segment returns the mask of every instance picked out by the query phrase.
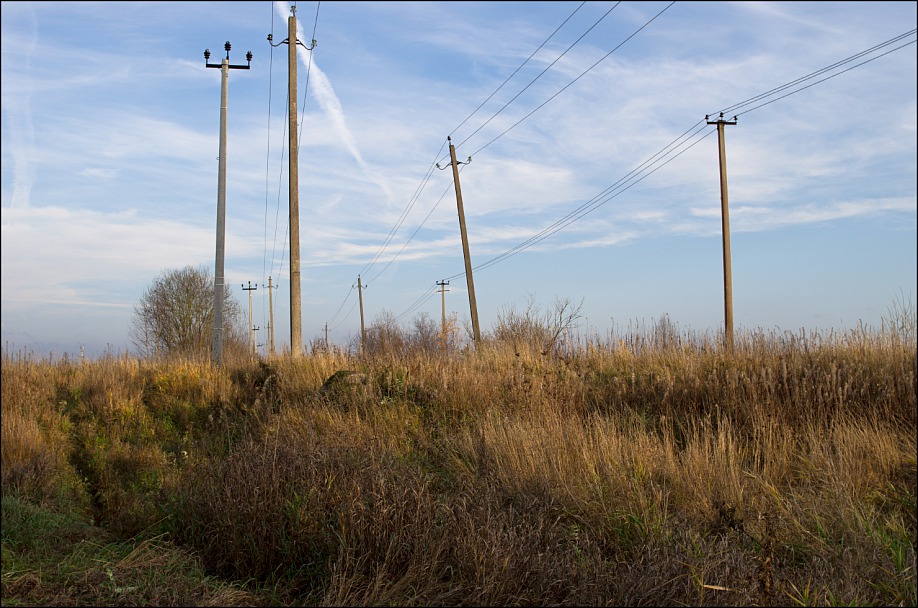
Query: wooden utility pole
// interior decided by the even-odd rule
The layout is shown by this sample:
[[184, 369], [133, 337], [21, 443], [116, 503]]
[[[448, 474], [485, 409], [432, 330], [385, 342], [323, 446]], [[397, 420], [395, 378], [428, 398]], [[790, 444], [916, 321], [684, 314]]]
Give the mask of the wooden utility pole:
[[358, 274], [358, 280], [357, 284], [358, 288], [359, 302], [361, 325], [361, 350], [365, 350], [366, 342], [366, 335], [364, 319], [364, 312], [362, 294], [362, 287], [361, 278]]
[[268, 40], [273, 47], [288, 44], [288, 114], [289, 160], [288, 168], [289, 188], [290, 274], [290, 316], [291, 356], [296, 357], [302, 354], [301, 272], [300, 265], [298, 175], [297, 92], [297, 69], [296, 48], [297, 44], [311, 51], [315, 46], [315, 40], [312, 41], [312, 46], [307, 47], [296, 38], [296, 27], [295, 6], [293, 6], [288, 21], [288, 38], [276, 45], [271, 42], [273, 38], [269, 33]]
[[291, 7], [292, 14], [288, 18], [288, 46], [289, 148], [289, 163], [288, 167], [289, 187], [290, 272], [290, 313], [291, 335], [291, 355], [295, 357], [302, 354], [301, 276], [300, 261], [298, 181], [297, 77], [296, 40], [296, 27], [295, 8]]
[[443, 350], [445, 354], [447, 351], [447, 332], [446, 319], [445, 298], [445, 294], [448, 290], [444, 288], [449, 285], [449, 281], [443, 280], [445, 281], [439, 281], [435, 284], [440, 287], [441, 299], [442, 321], [442, 328], [441, 332], [442, 336]]
[[472, 162], [470, 157], [466, 163], [457, 163], [455, 149], [451, 141], [451, 137], [448, 137], [449, 147], [457, 204], [467, 283], [474, 340], [477, 348], [481, 340], [477, 308], [467, 234], [459, 177], [458, 165]]
[[734, 345], [733, 328], [732, 276], [730, 238], [727, 179], [724, 125], [737, 125], [736, 117], [731, 121], [724, 120], [722, 111], [717, 121], [709, 121], [709, 115], [705, 117], [708, 125], [713, 124], [717, 126], [718, 135], [722, 222], [723, 259], [724, 279], [725, 321], [725, 344], [728, 349], [732, 349]]
[[255, 340], [253, 328], [254, 328], [252, 313], [252, 291], [257, 290], [257, 283], [253, 288], [250, 280], [248, 288], [242, 285], [242, 290], [248, 291], [249, 297], [249, 337], [250, 348], [254, 356], [256, 352]]
[[225, 197], [227, 142], [228, 73], [230, 69], [249, 69], [253, 53], [247, 52], [247, 65], [229, 65], [229, 54], [232, 44], [227, 40], [224, 46], [227, 55], [219, 65], [209, 63], [210, 50], [205, 48], [204, 55], [206, 68], [221, 68], [221, 95], [218, 176], [218, 193], [214, 290], [214, 315], [213, 320], [211, 361], [218, 367], [222, 365], [223, 351], [223, 321], [224, 287], [225, 229]]
[[268, 284], [269, 294], [269, 311], [270, 323], [267, 341], [268, 356], [273, 356], [275, 353], [274, 330], [274, 319], [273, 296], [273, 289], [277, 288], [272, 283], [272, 278], [270, 275]]
[[324, 327], [325, 331], [325, 348], [326, 352], [329, 352], [328, 330], [328, 323], [326, 322]]

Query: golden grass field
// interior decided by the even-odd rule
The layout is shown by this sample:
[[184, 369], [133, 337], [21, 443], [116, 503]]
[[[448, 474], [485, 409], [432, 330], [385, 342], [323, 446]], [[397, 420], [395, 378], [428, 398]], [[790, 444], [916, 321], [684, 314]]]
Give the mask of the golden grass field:
[[[820, 333], [740, 332], [732, 351], [709, 339], [680, 334], [667, 322], [603, 339], [564, 339], [545, 350], [543, 327], [497, 332], [477, 349], [440, 350], [416, 345], [407, 334], [374, 346], [359, 357], [316, 349], [303, 357], [229, 361], [221, 368], [186, 360], [140, 360], [127, 355], [51, 362], [29, 354], [4, 352], [2, 365], [2, 601], [11, 605], [916, 605], [916, 334], [913, 308], [875, 330]], [[323, 390], [323, 383], [340, 369], [360, 372]]]

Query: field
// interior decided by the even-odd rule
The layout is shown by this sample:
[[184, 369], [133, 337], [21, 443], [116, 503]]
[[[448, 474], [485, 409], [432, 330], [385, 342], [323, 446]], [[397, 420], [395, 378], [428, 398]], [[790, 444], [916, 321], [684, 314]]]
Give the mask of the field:
[[2, 362], [2, 602], [6, 605], [916, 605], [916, 335], [913, 309], [891, 317], [881, 328], [835, 333], [740, 331], [732, 351], [709, 337], [680, 333], [667, 321], [591, 339], [552, 336], [551, 328], [517, 316], [475, 349], [440, 350], [397, 331], [359, 357], [315, 348], [304, 357], [229, 361], [221, 368], [186, 360], [145, 361], [125, 355], [55, 362], [25, 353], [4, 352]]

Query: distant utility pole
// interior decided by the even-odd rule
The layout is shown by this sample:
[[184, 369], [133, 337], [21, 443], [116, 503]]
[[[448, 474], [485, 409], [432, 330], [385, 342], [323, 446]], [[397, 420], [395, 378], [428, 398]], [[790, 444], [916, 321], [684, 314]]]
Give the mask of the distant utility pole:
[[273, 290], [278, 287], [272, 285], [272, 277], [269, 275], [268, 291], [269, 289], [269, 308], [270, 324], [267, 339], [267, 351], [269, 356], [273, 356], [275, 353], [274, 326]]
[[246, 55], [248, 65], [229, 65], [229, 53], [232, 45], [227, 41], [224, 46], [227, 55], [220, 64], [209, 64], [210, 50], [205, 48], [204, 55], [206, 68], [220, 68], [222, 73], [218, 177], [218, 199], [216, 252], [214, 290], [214, 311], [212, 345], [212, 362], [219, 367], [222, 363], [223, 337], [224, 271], [225, 239], [225, 193], [227, 146], [226, 138], [227, 128], [228, 84], [228, 69], [249, 69], [253, 54], [249, 51]]
[[291, 6], [291, 14], [288, 18], [288, 38], [276, 45], [272, 43], [273, 36], [268, 34], [268, 42], [275, 47], [286, 43], [288, 47], [288, 111], [289, 161], [288, 168], [289, 190], [290, 271], [290, 310], [291, 356], [296, 357], [302, 354], [301, 273], [300, 264], [298, 176], [297, 91], [297, 70], [296, 47], [297, 43], [310, 51], [315, 47], [316, 41], [312, 40], [312, 46], [307, 47], [296, 38], [296, 27], [295, 6]]
[[[448, 137], [450, 156], [457, 202], [458, 213], [466, 274], [474, 339], [476, 346], [480, 345], [481, 337], [480, 332], [472, 271], [462, 198], [459, 177], [458, 165], [471, 163], [470, 156], [466, 163], [459, 163], [456, 159], [455, 149], [451, 141], [451, 137]], [[436, 167], [440, 168], [438, 163]]]
[[358, 280], [357, 284], [358, 288], [359, 302], [361, 325], [361, 350], [365, 350], [366, 342], [366, 335], [364, 319], [364, 312], [362, 294], [362, 287], [361, 278], [358, 274]]
[[733, 326], [732, 276], [729, 219], [726, 159], [724, 132], [724, 125], [736, 125], [736, 115], [731, 122], [724, 120], [722, 111], [717, 121], [710, 121], [707, 114], [705, 118], [709, 125], [713, 124], [717, 126], [719, 149], [719, 160], [720, 176], [722, 225], [724, 284], [725, 316], [725, 344], [728, 349], [732, 349], [734, 345]]
[[326, 321], [325, 326], [325, 348], [326, 352], [329, 352], [328, 328], [328, 323]]
[[447, 332], [446, 319], [445, 298], [445, 294], [448, 290], [444, 288], [449, 285], [449, 281], [443, 280], [445, 281], [439, 281], [435, 284], [440, 288], [441, 298], [442, 320], [442, 338], [444, 354], [447, 350]]
[[257, 290], [257, 283], [253, 288], [251, 282], [250, 280], [248, 288], [242, 285], [242, 289], [249, 292], [249, 324], [250, 348], [254, 355], [256, 351], [254, 333], [253, 329], [254, 327], [252, 313], [252, 291]]

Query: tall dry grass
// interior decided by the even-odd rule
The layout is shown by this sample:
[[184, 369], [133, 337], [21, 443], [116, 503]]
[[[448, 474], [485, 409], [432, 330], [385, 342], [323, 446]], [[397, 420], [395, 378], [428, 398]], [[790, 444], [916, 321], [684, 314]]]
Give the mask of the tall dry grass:
[[[916, 337], [912, 310], [877, 329], [826, 334], [743, 331], [730, 351], [711, 338], [678, 331], [668, 320], [629, 332], [581, 338], [521, 322], [494, 333], [478, 350], [454, 349], [448, 356], [390, 328], [385, 348], [369, 348], [359, 357], [317, 349], [307, 357], [235, 362], [220, 369], [193, 363], [110, 358], [96, 362], [45, 362], [3, 354], [3, 490], [42, 504], [79, 510], [122, 538], [167, 538], [199, 558], [208, 573], [232, 581], [251, 581], [270, 589], [273, 603], [337, 605], [700, 604], [711, 605], [916, 604]], [[342, 369], [355, 371], [350, 381], [322, 387], [327, 378]]]

